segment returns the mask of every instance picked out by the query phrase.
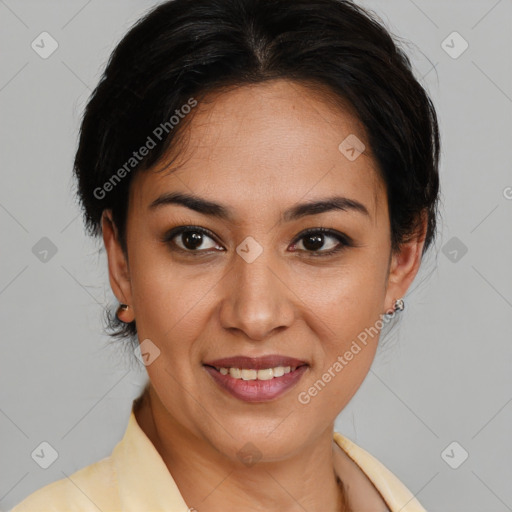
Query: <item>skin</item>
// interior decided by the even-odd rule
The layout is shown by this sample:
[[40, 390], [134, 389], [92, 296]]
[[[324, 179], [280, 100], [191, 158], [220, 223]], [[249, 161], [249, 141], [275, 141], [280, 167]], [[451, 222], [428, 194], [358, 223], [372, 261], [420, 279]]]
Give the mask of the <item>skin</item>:
[[[169, 172], [156, 172], [165, 166], [167, 158], [154, 170], [137, 173], [131, 186], [127, 223], [127, 256], [123, 253], [109, 211], [105, 211], [102, 224], [112, 289], [120, 302], [131, 305], [123, 320], [136, 320], [140, 340], [150, 339], [160, 349], [160, 355], [146, 367], [150, 381], [149, 394], [135, 417], [162, 456], [188, 506], [200, 511], [339, 510], [340, 490], [335, 481], [335, 470], [346, 486], [349, 504], [358, 511], [385, 511], [383, 499], [360, 470], [332, 440], [335, 419], [357, 391], [369, 371], [377, 347], [378, 334], [307, 404], [299, 403], [297, 394], [311, 387], [362, 332], [393, 307], [394, 300], [404, 296], [419, 269], [425, 229], [395, 253], [391, 253], [389, 213], [384, 185], [376, 170], [364, 129], [349, 108], [335, 107], [328, 97], [284, 79], [224, 91], [199, 104], [187, 129], [187, 142]], [[204, 361], [237, 355], [258, 356], [278, 353], [306, 361], [310, 365], [297, 385], [273, 401], [254, 403], [243, 402], [221, 390], [202, 366]], [[236, 217], [230, 222], [205, 215], [176, 204], [150, 210], [149, 204], [165, 191], [193, 194], [230, 207]], [[353, 210], [334, 210], [280, 223], [281, 213], [293, 205], [334, 195], [332, 191], [366, 205], [369, 216]], [[350, 237], [355, 243], [330, 256], [316, 258], [304, 238], [295, 240], [304, 229], [326, 227]], [[171, 249], [173, 242], [162, 243], [162, 238], [172, 227], [198, 225], [211, 231], [216, 238], [205, 236], [199, 250], [210, 253], [198, 257]], [[337, 147], [351, 133], [366, 144], [366, 149], [354, 162], [346, 158]], [[264, 248], [262, 254], [249, 264], [235, 250], [250, 235]], [[236, 454], [249, 441], [261, 452], [261, 460], [250, 468], [242, 464]], [[318, 250], [326, 252], [340, 243], [328, 234]], [[187, 247], [181, 235], [174, 237], [174, 247]]]

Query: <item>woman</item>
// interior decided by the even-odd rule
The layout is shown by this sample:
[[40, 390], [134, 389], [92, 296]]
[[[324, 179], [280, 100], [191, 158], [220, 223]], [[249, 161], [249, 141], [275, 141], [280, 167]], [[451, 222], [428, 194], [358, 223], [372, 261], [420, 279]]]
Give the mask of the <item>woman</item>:
[[337, 0], [175, 0], [159, 5], [136, 24], [118, 45], [85, 111], [75, 163], [79, 194], [89, 232], [102, 236], [108, 256], [110, 284], [120, 304], [111, 321], [114, 335], [133, 340], [150, 377], [143, 394], [135, 400], [125, 435], [110, 456], [35, 492], [14, 508], [14, 512], [50, 510], [197, 511], [243, 510], [415, 512], [424, 510], [403, 484], [375, 458], [333, 429], [335, 420], [365, 379], [374, 357], [382, 326], [404, 307], [404, 298], [435, 235], [438, 194], [439, 135], [435, 110], [427, 94], [413, 76], [408, 59], [372, 15], [348, 1]]

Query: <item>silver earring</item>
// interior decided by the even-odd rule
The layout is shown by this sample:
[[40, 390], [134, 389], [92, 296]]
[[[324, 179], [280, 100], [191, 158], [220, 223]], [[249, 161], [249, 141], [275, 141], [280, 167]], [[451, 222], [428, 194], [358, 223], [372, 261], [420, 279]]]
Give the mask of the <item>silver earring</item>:
[[405, 304], [403, 298], [400, 298], [396, 300], [394, 304], [394, 308], [393, 308], [395, 312], [404, 310]]

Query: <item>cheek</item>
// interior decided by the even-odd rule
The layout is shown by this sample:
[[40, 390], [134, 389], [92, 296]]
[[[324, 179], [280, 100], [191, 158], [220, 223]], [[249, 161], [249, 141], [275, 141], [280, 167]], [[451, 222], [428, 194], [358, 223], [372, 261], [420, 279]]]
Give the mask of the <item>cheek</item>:
[[[155, 242], [150, 240], [136, 245], [131, 256], [130, 267], [132, 286], [132, 293], [135, 309], [138, 334], [141, 341], [147, 338], [154, 340], [163, 351], [172, 352], [174, 357], [178, 351], [191, 346], [191, 341], [199, 337], [207, 314], [205, 309], [215, 289], [219, 277], [215, 271], [209, 271], [194, 264], [186, 265], [176, 263], [168, 252]], [[168, 343], [174, 339], [177, 343]]]
[[365, 248], [353, 252], [351, 256], [342, 261], [339, 266], [328, 274], [305, 275], [298, 289], [309, 290], [308, 294], [302, 293], [304, 302], [318, 320], [325, 325], [324, 339], [330, 340], [336, 345], [339, 341], [355, 336], [366, 327], [373, 325], [383, 311], [383, 304], [386, 290], [385, 279], [387, 266], [385, 259]]
[[319, 392], [324, 384], [328, 391], [322, 393], [324, 398], [317, 402], [317, 406], [335, 407], [337, 411], [346, 405], [366, 376], [374, 358], [382, 326], [381, 319], [385, 294], [385, 283], [386, 267], [384, 259], [373, 257], [365, 252], [337, 272], [336, 277], [322, 282], [322, 286], [315, 287], [317, 295], [305, 303], [309, 311], [308, 324], [313, 326], [320, 341], [316, 348], [317, 367], [313, 369], [309, 384], [315, 386], [318, 390], [311, 389], [312, 393]]

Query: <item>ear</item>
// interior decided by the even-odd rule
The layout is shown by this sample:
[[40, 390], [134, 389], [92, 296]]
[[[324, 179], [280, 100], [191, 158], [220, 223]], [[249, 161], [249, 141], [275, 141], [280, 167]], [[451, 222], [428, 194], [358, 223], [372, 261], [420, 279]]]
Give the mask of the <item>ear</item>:
[[428, 217], [425, 213], [422, 217], [421, 224], [416, 233], [409, 241], [403, 243], [397, 252], [392, 254], [388, 275], [386, 296], [385, 299], [385, 311], [392, 310], [396, 299], [403, 298], [417, 274], [420, 267], [422, 254], [428, 223]]
[[101, 222], [103, 239], [108, 258], [109, 278], [111, 287], [114, 294], [120, 303], [132, 305], [132, 296], [131, 285], [128, 262], [120, 244], [117, 229], [113, 221], [111, 210], [104, 210], [102, 216]]

